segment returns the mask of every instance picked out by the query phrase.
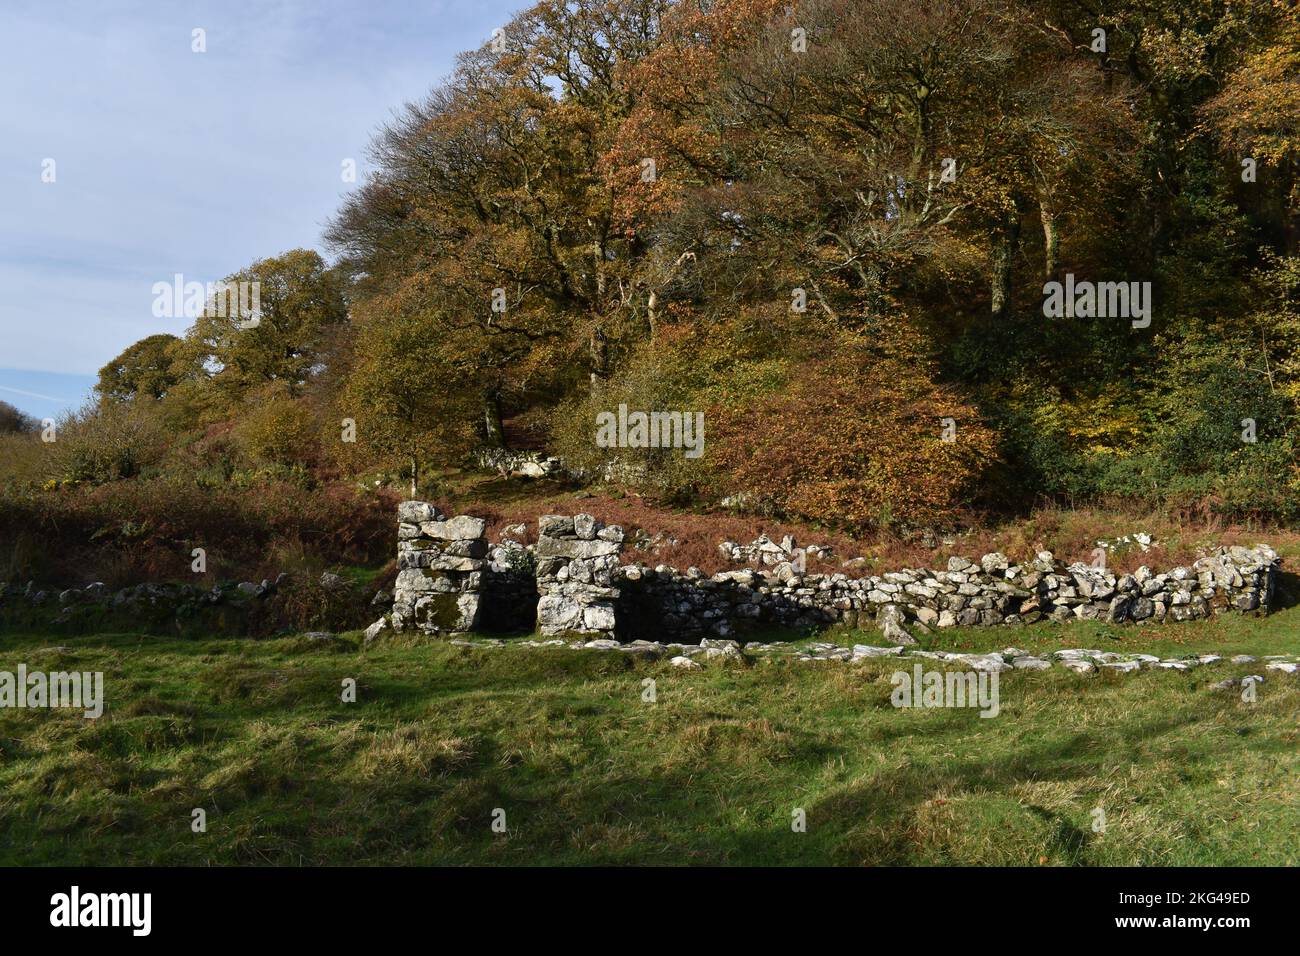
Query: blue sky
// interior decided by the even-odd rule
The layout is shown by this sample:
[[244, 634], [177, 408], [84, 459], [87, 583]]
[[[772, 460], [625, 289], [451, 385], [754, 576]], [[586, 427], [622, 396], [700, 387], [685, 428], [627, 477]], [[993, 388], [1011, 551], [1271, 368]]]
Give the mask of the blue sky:
[[[526, 0], [345, 0], [155, 0], [151, 2], [7, 0], [0, 22], [0, 118], [0, 398], [40, 418], [80, 403], [100, 367], [129, 344], [154, 332], [182, 333], [188, 320], [153, 317], [151, 285], [181, 272], [187, 280], [215, 281], [254, 260], [300, 246], [321, 249], [322, 227], [351, 186], [341, 180], [342, 161], [355, 158], [363, 180], [370, 136], [402, 103], [420, 97], [451, 71], [456, 53], [482, 45]], [[206, 53], [191, 52], [193, 29], [206, 30]], [[41, 182], [44, 160], [54, 159], [55, 182]]]

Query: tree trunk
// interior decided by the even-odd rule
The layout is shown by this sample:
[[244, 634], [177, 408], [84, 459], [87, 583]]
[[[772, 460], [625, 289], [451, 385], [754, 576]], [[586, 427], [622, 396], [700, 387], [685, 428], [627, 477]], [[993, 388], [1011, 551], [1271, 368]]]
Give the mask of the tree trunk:
[[1287, 198], [1295, 193], [1295, 175], [1287, 175], [1282, 192], [1282, 217], [1284, 233], [1284, 250], [1287, 257], [1295, 257], [1300, 250], [1300, 212], [1291, 212]]
[[879, 261], [873, 261], [868, 262], [865, 272], [864, 302], [868, 319], [873, 322], [883, 318], [886, 311], [886, 271]]
[[506, 444], [502, 419], [499, 393], [494, 389], [486, 390], [483, 397], [484, 425], [486, 442], [489, 447], [498, 448], [504, 448]]
[[1019, 237], [1019, 217], [1016, 211], [1012, 209], [1008, 214], [994, 236], [993, 243], [990, 284], [991, 288], [991, 311], [996, 318], [1005, 318], [1010, 315], [1012, 295], [1012, 272], [1013, 260]]
[[591, 365], [591, 384], [593, 393], [598, 383], [608, 377], [608, 349], [606, 337], [598, 327], [593, 332], [590, 338], [589, 346]]
[[1040, 203], [1040, 215], [1044, 236], [1044, 280], [1050, 280], [1055, 279], [1059, 268], [1059, 233], [1057, 225], [1057, 215], [1048, 200], [1042, 199]]
[[416, 455], [412, 454], [410, 460], [411, 468], [410, 491], [410, 495], [413, 500], [417, 497], [418, 479], [418, 459]]

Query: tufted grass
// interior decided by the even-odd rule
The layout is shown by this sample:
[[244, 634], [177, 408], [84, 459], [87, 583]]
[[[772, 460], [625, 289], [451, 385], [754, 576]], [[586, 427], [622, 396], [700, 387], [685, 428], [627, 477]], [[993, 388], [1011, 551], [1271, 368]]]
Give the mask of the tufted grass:
[[[305, 640], [179, 640], [126, 633], [73, 638], [23, 635], [0, 638], [0, 668], [103, 670], [109, 707], [98, 722], [65, 712], [0, 710], [0, 864], [396, 864], [1293, 865], [1300, 861], [1300, 679], [1250, 665], [1082, 677], [1060, 670], [1002, 675], [1000, 716], [982, 720], [974, 710], [897, 710], [889, 704], [891, 662], [717, 665], [690, 672], [617, 654], [550, 649], [470, 648], [408, 640], [360, 651], [353, 635], [333, 646]], [[1233, 619], [1144, 629], [1084, 625], [965, 632], [946, 646], [1104, 649], [1292, 653], [1300, 652], [1300, 609], [1265, 619]], [[1208, 684], [1253, 672], [1268, 673], [1254, 705]], [[359, 702], [340, 702], [340, 681], [357, 679]], [[190, 832], [194, 807], [207, 810], [207, 833]], [[496, 835], [490, 826], [494, 809], [504, 808], [508, 832]], [[807, 833], [791, 832], [793, 809], [806, 810]], [[641, 700], [646, 677], [656, 680], [657, 703]], [[1092, 832], [1093, 810], [1105, 811], [1105, 833]], [[840, 639], [880, 643], [878, 635], [844, 633]]]

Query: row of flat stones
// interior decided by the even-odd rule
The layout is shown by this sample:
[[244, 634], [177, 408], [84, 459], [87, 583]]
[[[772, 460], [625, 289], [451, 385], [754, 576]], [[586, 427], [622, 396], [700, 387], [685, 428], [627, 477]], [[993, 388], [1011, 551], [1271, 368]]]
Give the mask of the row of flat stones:
[[[1123, 653], [1090, 649], [1065, 649], [1038, 656], [1010, 646], [999, 652], [969, 653], [930, 651], [905, 646], [879, 647], [859, 644], [848, 647], [819, 641], [797, 646], [788, 642], [752, 643], [743, 646], [733, 640], [704, 639], [699, 645], [640, 641], [624, 643], [609, 639], [583, 641], [557, 638], [549, 640], [506, 641], [498, 639], [454, 640], [449, 643], [470, 647], [564, 647], [569, 649], [620, 652], [654, 660], [667, 655], [674, 666], [692, 668], [700, 666], [696, 659], [752, 659], [770, 661], [783, 658], [799, 661], [855, 661], [872, 658], [927, 659], [980, 671], [1046, 670], [1056, 666], [1081, 674], [1103, 671], [1127, 673], [1149, 668], [1180, 671], [1223, 663], [1225, 657], [1215, 654], [1190, 655], [1174, 659], [1139, 653]], [[1234, 665], [1262, 663], [1265, 669], [1291, 674], [1300, 672], [1300, 657], [1292, 655], [1268, 655], [1261, 657], [1244, 654], [1225, 659]], [[1232, 678], [1221, 685], [1231, 686], [1241, 682]]]

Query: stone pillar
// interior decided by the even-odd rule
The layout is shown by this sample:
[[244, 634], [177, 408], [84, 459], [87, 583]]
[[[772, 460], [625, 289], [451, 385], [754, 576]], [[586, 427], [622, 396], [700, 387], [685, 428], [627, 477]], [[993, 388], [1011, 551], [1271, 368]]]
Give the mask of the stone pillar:
[[474, 629], [478, 622], [482, 571], [487, 548], [485, 519], [468, 516], [446, 518], [433, 504], [417, 501], [406, 501], [399, 504], [398, 567], [392, 623], [396, 630], [416, 629], [431, 634], [466, 632]]
[[603, 527], [592, 515], [580, 514], [573, 517], [550, 515], [539, 518], [539, 536], [536, 552], [539, 597], [537, 623], [542, 634], [578, 633], [612, 637], [615, 629], [615, 603], [620, 593], [613, 583], [613, 573], [618, 565], [624, 534], [618, 526]]

